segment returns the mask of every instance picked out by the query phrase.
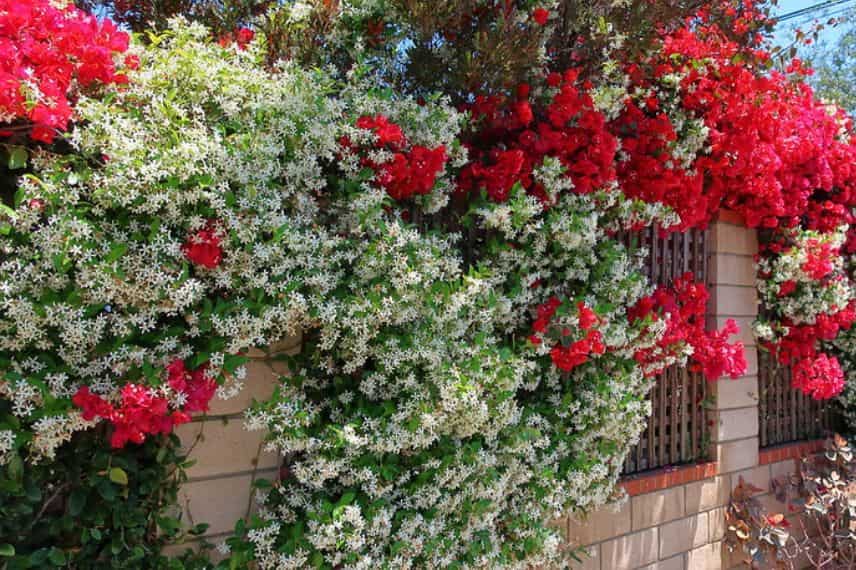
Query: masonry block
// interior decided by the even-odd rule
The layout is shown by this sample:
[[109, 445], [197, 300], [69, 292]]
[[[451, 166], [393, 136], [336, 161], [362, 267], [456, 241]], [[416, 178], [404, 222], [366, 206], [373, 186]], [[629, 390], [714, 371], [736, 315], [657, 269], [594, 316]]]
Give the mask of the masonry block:
[[711, 292], [711, 313], [725, 318], [737, 316], [748, 317], [753, 317], [757, 315], [758, 307], [758, 301], [756, 287], [750, 286], [716, 285]]
[[747, 364], [747, 369], [744, 375], [747, 376], [757, 376], [758, 372], [758, 352], [750, 347], [746, 349], [745, 356]]
[[300, 349], [302, 341], [302, 335], [298, 333], [275, 342], [265, 348], [250, 348], [247, 352], [247, 356], [254, 359], [264, 359], [277, 354], [296, 354]]
[[[759, 503], [766, 513], [771, 515], [779, 513], [787, 515], [789, 512], [788, 505], [784, 502], [779, 501], [774, 494], [764, 494], [757, 497]], [[796, 527], [792, 530], [796, 532]]]
[[271, 397], [278, 380], [279, 374], [276, 370], [277, 365], [283, 366], [281, 363], [270, 363], [259, 360], [251, 360], [246, 365], [247, 373], [242, 390], [234, 397], [227, 400], [222, 400], [216, 397], [211, 400], [208, 415], [233, 415], [242, 414], [251, 404], [253, 400], [263, 401]]
[[713, 285], [744, 285], [754, 286], [756, 275], [753, 258], [750, 254], [716, 253], [711, 255], [709, 268], [710, 282]]
[[627, 535], [604, 542], [601, 546], [602, 568], [612, 570], [632, 570], [656, 561], [658, 554], [658, 528], [651, 528], [643, 531]]
[[722, 540], [725, 538], [726, 528], [726, 521], [725, 519], [726, 507], [719, 507], [708, 512], [709, 542], [717, 542]]
[[[759, 431], [759, 425], [758, 418], [759, 408], [756, 406], [743, 408], [724, 410], [717, 410], [712, 413], [714, 425], [711, 435], [713, 441], [724, 442], [758, 435]], [[720, 380], [727, 383], [730, 380]]]
[[241, 419], [214, 419], [207, 421], [184, 424], [176, 428], [176, 433], [181, 439], [183, 448], [191, 450], [190, 456], [197, 461], [186, 472], [191, 479], [250, 471], [254, 469], [270, 469], [279, 467], [279, 454], [262, 451], [265, 432], [259, 431], [249, 432], [244, 427]]
[[632, 530], [637, 530], [667, 522], [682, 517], [685, 512], [685, 491], [683, 485], [655, 492], [632, 497]]
[[708, 513], [701, 513], [665, 524], [660, 527], [660, 559], [666, 559], [678, 554], [706, 544], [709, 538]]
[[747, 483], [759, 489], [756, 495], [765, 494], [770, 492], [771, 473], [769, 465], [762, 465], [756, 467], [741, 471], [732, 474], [732, 490], [738, 486], [741, 477]]
[[719, 222], [712, 225], [710, 234], [711, 238], [711, 251], [718, 253], [731, 253], [745, 255], [754, 255], [758, 250], [757, 232], [755, 230], [739, 226]]
[[[251, 499], [251, 475], [186, 482], [180, 489], [178, 499], [183, 511], [182, 517], [188, 527], [201, 523], [209, 523], [206, 535], [222, 534], [233, 530], [235, 523], [255, 507], [255, 503]], [[272, 478], [277, 473], [274, 471], [259, 473], [260, 477]]]
[[627, 533], [631, 532], [631, 501], [627, 500], [619, 505], [607, 506], [584, 517], [570, 516], [568, 535], [571, 544], [582, 545], [595, 543]]
[[681, 554], [671, 558], [654, 563], [640, 568], [640, 570], [684, 570], [685, 566], [685, 554]]
[[791, 459], [770, 464], [771, 473], [770, 474], [771, 479], [776, 479], [783, 480], [788, 477], [797, 472], [799, 468], [797, 460]]
[[746, 439], [715, 444], [715, 456], [720, 466], [720, 472], [725, 473], [729, 473], [749, 468], [758, 464], [758, 437], [751, 437]]
[[687, 555], [687, 570], [720, 570], [722, 567], [722, 542], [716, 542], [710, 543], [690, 551]]
[[757, 376], [744, 376], [734, 380], [725, 378], [713, 383], [711, 387], [716, 395], [716, 408], [720, 410], [726, 409], [741, 408], [757, 406], [759, 398], [758, 380]]
[[702, 512], [717, 507], [727, 504], [730, 496], [730, 477], [727, 475], [721, 475], [711, 478], [691, 483], [686, 486], [686, 509], [688, 513]]
[[572, 570], [602, 570], [601, 564], [600, 545], [593, 545], [585, 548], [579, 555], [581, 562], [574, 562], [570, 565]]

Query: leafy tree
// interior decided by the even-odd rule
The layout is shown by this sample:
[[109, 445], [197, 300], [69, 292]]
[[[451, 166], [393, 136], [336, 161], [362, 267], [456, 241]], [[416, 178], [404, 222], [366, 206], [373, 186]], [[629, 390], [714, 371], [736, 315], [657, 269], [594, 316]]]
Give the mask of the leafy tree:
[[856, 10], [851, 10], [844, 24], [844, 30], [840, 37], [832, 44], [824, 47], [812, 62], [816, 70], [812, 82], [819, 95], [824, 98], [835, 102], [852, 113], [856, 113], [856, 64]]

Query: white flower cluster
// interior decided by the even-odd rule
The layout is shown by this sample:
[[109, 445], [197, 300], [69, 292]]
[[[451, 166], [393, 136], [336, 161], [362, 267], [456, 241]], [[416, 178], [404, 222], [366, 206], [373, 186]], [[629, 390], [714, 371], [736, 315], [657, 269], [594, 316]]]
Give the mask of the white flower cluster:
[[[840, 228], [837, 232], [823, 233], [807, 230], [796, 232], [780, 254], [761, 256], [756, 265], [757, 278], [756, 283], [761, 300], [768, 309], [796, 324], [814, 324], [817, 315], [834, 313], [847, 307], [854, 295], [851, 283], [844, 270], [844, 257], [838, 253], [846, 238], [846, 228]], [[772, 337], [768, 323], [761, 322], [756, 325], [756, 334], [761, 338], [768, 339]], [[812, 267], [826, 263], [826, 275], [819, 279], [812, 275]]]

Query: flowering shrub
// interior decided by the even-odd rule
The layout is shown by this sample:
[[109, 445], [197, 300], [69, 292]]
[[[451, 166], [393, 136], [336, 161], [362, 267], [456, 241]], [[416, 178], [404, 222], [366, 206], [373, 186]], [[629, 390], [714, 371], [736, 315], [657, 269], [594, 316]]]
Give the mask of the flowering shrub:
[[835, 340], [841, 330], [849, 329], [856, 317], [853, 286], [840, 251], [845, 239], [845, 233], [841, 227], [837, 232], [825, 233], [809, 230], [792, 230], [782, 234], [780, 238], [766, 245], [757, 264], [758, 275], [757, 286], [766, 310], [765, 317], [756, 323], [755, 330], [757, 336], [783, 365], [793, 365], [793, 386], [817, 399], [827, 399], [838, 395], [844, 387], [844, 377], [837, 358], [823, 353], [825, 343]]
[[[841, 274], [829, 232], [846, 224], [851, 197], [849, 126], [837, 112], [821, 116], [805, 91], [753, 67], [758, 58], [736, 61], [737, 47], [712, 25], [664, 30], [659, 43], [625, 66], [610, 60], [602, 77], [586, 77], [583, 66], [540, 74], [503, 92], [477, 93], [454, 102], [449, 94], [408, 93], [408, 79], [393, 75], [399, 62], [386, 42], [407, 26], [361, 26], [386, 3], [346, 3], [332, 31], [372, 46], [346, 74], [285, 62], [266, 65], [273, 36], [240, 29], [214, 40], [206, 28], [180, 20], [128, 51], [136, 67], [127, 83], [78, 100], [67, 150], [38, 148], [0, 227], [0, 363], [0, 463], [34, 471], [62, 460], [67, 449], [96, 432], [108, 459], [159, 445], [174, 452], [173, 428], [241, 390], [247, 350], [301, 332], [305, 343], [272, 397], [247, 413], [247, 428], [266, 430], [269, 448], [286, 458], [278, 480], [264, 484], [259, 513], [227, 540], [228, 567], [518, 568], [563, 563], [568, 556], [549, 520], [569, 510], [592, 510], [612, 498], [625, 455], [644, 427], [650, 386], [664, 366], [690, 364], [710, 378], [742, 375], [747, 365], [732, 321], [720, 331], [703, 330], [707, 290], [688, 275], [655, 290], [641, 272], [643, 255], [613, 239], [616, 233], [654, 225], [664, 232], [705, 225], [724, 203], [743, 213], [750, 225], [793, 226], [788, 217], [805, 215], [815, 227], [798, 262], [785, 295], [822, 295], [781, 309], [795, 324], [824, 328], [849, 326], [851, 288]], [[822, 397], [837, 391], [834, 362], [814, 351], [819, 366], [798, 375], [803, 386]], [[539, 44], [558, 15], [548, 3], [529, 7], [515, 26], [531, 30]], [[339, 62], [352, 41], [312, 42], [322, 61]], [[298, 32], [314, 12], [296, 14], [301, 3], [289, 3], [284, 32]], [[817, 145], [790, 153], [794, 133], [817, 129]], [[496, 4], [467, 20], [514, 13]], [[751, 88], [729, 84], [725, 72], [753, 81]], [[796, 105], [807, 105], [812, 119], [800, 124]], [[806, 203], [793, 212], [778, 203], [786, 198]], [[732, 170], [752, 179], [749, 190], [736, 183]], [[828, 197], [829, 206], [812, 207], [814, 192]], [[788, 118], [780, 132], [770, 123], [779, 114]], [[60, 495], [68, 489], [51, 479], [48, 486]], [[86, 481], [106, 490], [95, 472]], [[780, 159], [756, 156], [761, 146]]]
[[846, 439], [837, 435], [826, 444], [825, 452], [815, 457], [801, 458], [797, 472], [773, 481], [773, 490], [777, 499], [785, 505], [784, 513], [766, 513], [755, 494], [768, 490], [755, 488], [741, 479], [733, 494], [726, 518], [728, 523], [727, 544], [732, 551], [738, 550], [749, 567], [758, 568], [771, 564], [784, 568], [848, 568], [856, 564], [856, 471], [852, 448]]

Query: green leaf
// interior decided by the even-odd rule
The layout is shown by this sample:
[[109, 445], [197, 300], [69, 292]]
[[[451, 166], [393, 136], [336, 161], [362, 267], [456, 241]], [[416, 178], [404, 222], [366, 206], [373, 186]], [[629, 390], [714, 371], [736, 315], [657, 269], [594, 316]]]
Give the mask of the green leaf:
[[356, 495], [353, 491], [349, 491], [344, 493], [340, 499], [338, 503], [340, 506], [344, 506], [349, 505], [355, 500]]
[[7, 465], [7, 471], [9, 478], [13, 481], [17, 482], [21, 482], [23, 478], [23, 474], [24, 468], [22, 459], [18, 455], [14, 455], [9, 461]]
[[28, 156], [27, 150], [23, 147], [17, 146], [10, 149], [9, 155], [8, 168], [11, 170], [21, 169], [26, 167]]
[[111, 246], [110, 253], [106, 256], [105, 261], [108, 263], [112, 263], [118, 259], [128, 251], [128, 245], [124, 243], [116, 243]]
[[50, 553], [48, 558], [52, 564], [59, 566], [65, 565], [66, 561], [66, 557], [64, 552], [57, 548], [53, 548]]
[[71, 494], [69, 498], [68, 509], [69, 515], [76, 517], [82, 512], [86, 502], [87, 494], [85, 490], [81, 488], [76, 488]]
[[128, 477], [126, 472], [122, 469], [118, 467], [112, 467], [109, 472], [109, 479], [113, 482], [124, 486], [128, 486]]
[[106, 501], [111, 502], [115, 500], [117, 495], [116, 487], [104, 479], [100, 479], [96, 485], [98, 492]]
[[11, 557], [15, 555], [15, 549], [13, 545], [6, 543], [2, 543], [4, 544], [0, 544], [0, 556], [5, 557]]

